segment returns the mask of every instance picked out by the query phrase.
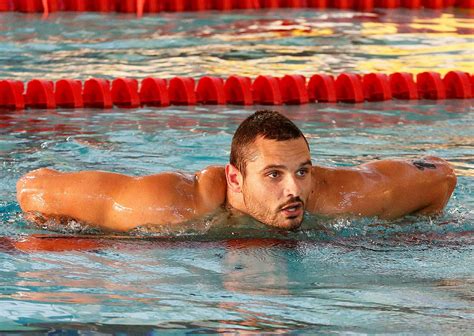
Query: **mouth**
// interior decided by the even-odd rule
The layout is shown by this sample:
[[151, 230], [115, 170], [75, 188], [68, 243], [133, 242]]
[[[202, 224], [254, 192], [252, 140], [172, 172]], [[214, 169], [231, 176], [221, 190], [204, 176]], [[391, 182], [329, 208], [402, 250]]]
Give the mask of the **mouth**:
[[282, 208], [281, 211], [288, 219], [291, 219], [296, 218], [302, 214], [303, 210], [303, 204], [300, 202], [295, 202], [297, 203], [292, 203]]

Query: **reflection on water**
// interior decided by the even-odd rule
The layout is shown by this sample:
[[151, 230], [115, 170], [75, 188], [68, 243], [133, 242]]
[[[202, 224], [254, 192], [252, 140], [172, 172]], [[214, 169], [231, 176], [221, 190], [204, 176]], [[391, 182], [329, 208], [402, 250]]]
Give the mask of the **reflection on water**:
[[[469, 277], [472, 267], [462, 268], [472, 255], [467, 245], [460, 245], [456, 248], [437, 243], [406, 245], [388, 244], [381, 241], [347, 240], [341, 239], [331, 242], [315, 242], [269, 239], [234, 239], [217, 242], [172, 242], [168, 241], [95, 238], [96, 248], [84, 252], [74, 249], [76, 241], [69, 238], [70, 249], [55, 253], [31, 252], [25, 255], [7, 254], [15, 258], [15, 265], [6, 265], [0, 274], [7, 282], [0, 296], [0, 307], [11, 319], [33, 327], [51, 328], [54, 321], [63, 321], [56, 324], [56, 328], [94, 329], [94, 324], [106, 324], [102, 328], [121, 329], [123, 324], [153, 326], [158, 329], [168, 329], [198, 326], [218, 331], [238, 330], [283, 332], [290, 330], [348, 330], [364, 332], [384, 331], [453, 332], [464, 330], [469, 326], [468, 316], [472, 313], [472, 281]], [[420, 317], [431, 322], [428, 326], [419, 324]], [[40, 315], [35, 307], [43, 307]], [[65, 239], [60, 244], [67, 245]]]
[[415, 73], [428, 70], [444, 73], [453, 69], [473, 72], [473, 35], [471, 19], [468, 12], [453, 9], [444, 11], [378, 10], [373, 13], [310, 10], [237, 12], [217, 16], [214, 12], [151, 15], [138, 20], [128, 15], [75, 14], [57, 13], [42, 21], [41, 16], [9, 13], [0, 14], [0, 76], [26, 81], [35, 78], [49, 78], [55, 80], [66, 77], [85, 79], [89, 77], [129, 77], [142, 78], [151, 76], [167, 78], [180, 75], [198, 77], [210, 74], [224, 77], [235, 73], [254, 77], [260, 74], [281, 76], [290, 72], [308, 76], [320, 72], [336, 74], [346, 70], [360, 73], [405, 71]]

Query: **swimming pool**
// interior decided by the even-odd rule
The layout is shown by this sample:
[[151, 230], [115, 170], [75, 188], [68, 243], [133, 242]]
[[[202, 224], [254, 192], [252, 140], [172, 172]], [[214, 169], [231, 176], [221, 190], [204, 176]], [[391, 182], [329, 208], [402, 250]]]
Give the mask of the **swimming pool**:
[[[335, 166], [352, 165], [383, 157], [417, 157], [429, 154], [444, 157], [456, 167], [459, 185], [444, 214], [437, 218], [406, 218], [395, 221], [307, 218], [301, 231], [285, 235], [267, 230], [255, 223], [219, 230], [210, 220], [193, 223], [192, 227], [143, 237], [127, 236], [109, 237], [95, 236], [72, 225], [59, 233], [35, 227], [23, 221], [15, 197], [16, 178], [34, 168], [49, 166], [62, 170], [101, 169], [136, 175], [171, 170], [192, 172], [210, 164], [226, 164], [232, 134], [241, 120], [260, 106], [209, 106], [97, 110], [92, 109], [5, 111], [0, 112], [0, 220], [0, 331], [71, 332], [150, 334], [195, 332], [304, 333], [432, 333], [447, 334], [472, 332], [474, 202], [472, 198], [474, 157], [472, 100], [414, 101], [394, 101], [358, 104], [318, 104], [273, 107], [291, 117], [309, 138], [314, 163]], [[454, 69], [472, 72], [472, 36], [468, 28], [473, 22], [464, 11], [378, 11], [374, 13], [293, 10], [268, 12], [238, 12], [217, 16], [212, 13], [166, 14], [136, 20], [132, 15], [54, 14], [45, 22], [40, 17], [8, 13], [0, 15], [0, 77], [24, 80], [35, 78], [137, 77], [191, 75], [196, 77], [211, 74], [215, 76], [300, 73], [307, 76], [316, 72], [423, 71], [437, 69], [441, 72]]]

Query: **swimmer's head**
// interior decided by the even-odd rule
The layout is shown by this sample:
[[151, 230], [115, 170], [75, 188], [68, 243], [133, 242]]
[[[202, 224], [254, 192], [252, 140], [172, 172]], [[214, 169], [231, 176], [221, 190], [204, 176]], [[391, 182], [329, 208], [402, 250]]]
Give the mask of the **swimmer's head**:
[[265, 224], [286, 229], [294, 229], [301, 225], [311, 189], [311, 161], [308, 143], [300, 129], [286, 117], [275, 111], [258, 111], [244, 120], [235, 133], [232, 143], [230, 159], [230, 163], [226, 168], [226, 172], [229, 190], [238, 196], [240, 209]]

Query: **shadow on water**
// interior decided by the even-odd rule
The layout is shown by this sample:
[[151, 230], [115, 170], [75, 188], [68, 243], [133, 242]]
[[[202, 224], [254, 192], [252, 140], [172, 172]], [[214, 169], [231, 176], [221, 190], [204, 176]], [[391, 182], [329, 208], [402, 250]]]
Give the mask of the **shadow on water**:
[[235, 321], [207, 320], [191, 323], [175, 322], [171, 322], [158, 325], [131, 325], [84, 323], [34, 323], [23, 325], [14, 325], [4, 329], [0, 328], [1, 335], [16, 335], [20, 332], [22, 334], [31, 336], [42, 335], [65, 335], [72, 336], [85, 334], [90, 335], [149, 335], [200, 334], [206, 335], [211, 334], [220, 334], [224, 333], [252, 335], [272, 334], [286, 334], [291, 331], [291, 333], [321, 333], [364, 332], [364, 328], [346, 328], [334, 325], [312, 324], [303, 324], [296, 321], [283, 323], [262, 320], [250, 326], [244, 324], [240, 325]]

